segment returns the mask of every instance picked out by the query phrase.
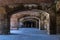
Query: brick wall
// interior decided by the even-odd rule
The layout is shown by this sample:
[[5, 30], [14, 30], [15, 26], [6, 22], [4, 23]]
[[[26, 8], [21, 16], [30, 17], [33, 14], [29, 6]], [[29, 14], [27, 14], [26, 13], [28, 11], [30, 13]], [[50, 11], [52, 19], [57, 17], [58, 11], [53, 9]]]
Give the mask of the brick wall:
[[4, 7], [0, 7], [0, 34], [6, 34], [8, 30], [7, 21], [7, 17], [6, 14], [5, 16], [6, 12]]
[[60, 15], [58, 15], [56, 16], [57, 20], [56, 18], [57, 28], [57, 33], [60, 34]]
[[0, 2], [0, 6], [3, 5], [9, 4], [20, 3], [41, 3], [42, 2], [46, 3], [50, 3], [54, 0], [1, 0]]

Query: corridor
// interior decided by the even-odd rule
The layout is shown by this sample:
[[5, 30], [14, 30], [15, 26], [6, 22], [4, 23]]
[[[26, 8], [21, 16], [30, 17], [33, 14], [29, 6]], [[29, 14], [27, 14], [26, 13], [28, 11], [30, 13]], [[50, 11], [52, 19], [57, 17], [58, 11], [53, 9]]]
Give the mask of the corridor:
[[41, 30], [34, 28], [19, 28], [19, 30], [10, 30], [10, 33], [12, 34], [8, 35], [0, 35], [0, 40], [59, 40], [60, 39], [60, 35], [48, 35], [46, 32], [46, 30]]
[[58, 0], [59, 1], [53, 0], [1, 0], [0, 3], [0, 40], [60, 40], [60, 1]]

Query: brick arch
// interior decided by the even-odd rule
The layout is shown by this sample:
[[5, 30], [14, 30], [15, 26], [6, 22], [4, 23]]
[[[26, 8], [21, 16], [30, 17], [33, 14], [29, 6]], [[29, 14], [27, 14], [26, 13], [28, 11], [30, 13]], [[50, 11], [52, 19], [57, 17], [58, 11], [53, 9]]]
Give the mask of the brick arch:
[[[39, 28], [39, 25], [37, 27], [37, 22], [39, 24], [39, 21], [37, 19], [29, 18], [30, 19], [26, 18], [28, 19], [22, 19], [24, 20], [18, 22], [21, 22], [25, 25], [24, 23], [27, 21], [32, 22], [36, 22], [34, 24], [36, 25], [35, 28]], [[26, 25], [25, 27], [27, 27]]]
[[[18, 25], [18, 19], [21, 18], [29, 16], [33, 17], [39, 17], [39, 15], [35, 15], [38, 13], [36, 11], [36, 13], [32, 11], [22, 11], [24, 12], [19, 12], [11, 16], [11, 18], [15, 18], [13, 20], [13, 22], [16, 21], [15, 27], [16, 25], [17, 23]], [[27, 12], [27, 13], [26, 14], [26, 12]], [[37, 18], [37, 19], [38, 19], [39, 18]], [[11, 21], [12, 21], [12, 20], [11, 19]]]
[[[56, 17], [53, 9], [50, 9], [46, 11], [47, 10], [41, 11], [43, 12], [51, 14], [50, 15], [50, 26], [48, 30], [49, 30], [48, 33], [49, 34], [56, 34], [56, 20], [55, 21]], [[17, 13], [15, 12], [7, 12], [10, 13], [6, 15], [8, 15], [7, 20], [8, 18], [8, 26], [11, 26], [9, 24], [11, 23], [9, 22], [10, 20], [11, 15]], [[25, 10], [16, 11], [19, 12], [28, 11], [24, 9]], [[39, 11], [41, 10], [36, 9]], [[54, 25], [55, 27], [53, 27]], [[53, 21], [54, 21], [54, 22], [53, 23]], [[53, 31], [54, 31], [54, 32], [53, 33]]]
[[[26, 21], [32, 21], [37, 22], [35, 24], [35, 28], [38, 28], [40, 31], [40, 18], [33, 16], [35, 17], [31, 16], [26, 16], [28, 17], [24, 17], [19, 19], [21, 21], [18, 21], [24, 23]], [[37, 27], [37, 25], [38, 25], [38, 26]]]

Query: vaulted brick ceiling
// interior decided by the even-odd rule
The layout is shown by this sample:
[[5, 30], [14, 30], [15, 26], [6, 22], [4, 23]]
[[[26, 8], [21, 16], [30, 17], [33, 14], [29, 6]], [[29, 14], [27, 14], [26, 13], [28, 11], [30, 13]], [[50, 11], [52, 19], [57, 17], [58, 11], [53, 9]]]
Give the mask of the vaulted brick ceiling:
[[50, 3], [54, 0], [0, 0], [0, 5], [3, 5], [16, 3], [40, 3], [43, 2]]

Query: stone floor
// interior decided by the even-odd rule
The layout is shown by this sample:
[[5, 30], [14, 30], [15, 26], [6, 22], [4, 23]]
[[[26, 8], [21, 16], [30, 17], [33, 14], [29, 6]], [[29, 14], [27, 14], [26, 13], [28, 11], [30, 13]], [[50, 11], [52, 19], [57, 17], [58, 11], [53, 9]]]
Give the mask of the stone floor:
[[46, 30], [40, 30], [33, 28], [21, 28], [18, 30], [13, 30], [9, 31], [12, 33], [9, 35], [0, 35], [0, 40], [60, 40], [60, 35], [48, 35]]

